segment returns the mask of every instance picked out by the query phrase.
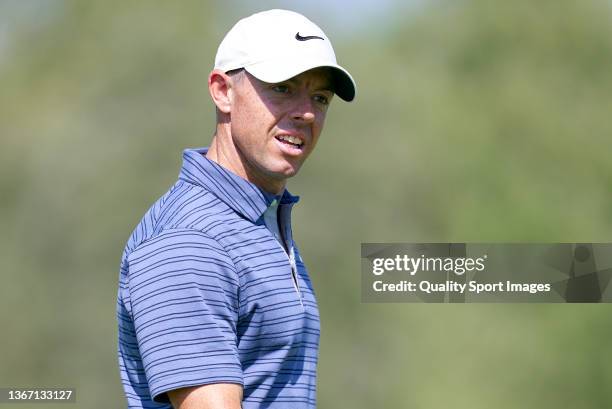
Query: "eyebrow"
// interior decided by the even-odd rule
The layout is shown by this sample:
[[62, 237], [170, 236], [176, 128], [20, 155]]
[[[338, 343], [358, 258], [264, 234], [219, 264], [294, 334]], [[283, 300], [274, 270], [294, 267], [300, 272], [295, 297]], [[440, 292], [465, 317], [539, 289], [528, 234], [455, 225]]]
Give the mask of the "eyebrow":
[[[333, 81], [332, 80], [328, 80], [320, 86], [316, 88], [316, 91], [328, 91], [332, 93], [336, 93], [334, 91]], [[280, 83], [286, 82], [284, 83], [287, 83], [295, 84], [299, 81], [293, 77], [289, 79], [281, 82]]]

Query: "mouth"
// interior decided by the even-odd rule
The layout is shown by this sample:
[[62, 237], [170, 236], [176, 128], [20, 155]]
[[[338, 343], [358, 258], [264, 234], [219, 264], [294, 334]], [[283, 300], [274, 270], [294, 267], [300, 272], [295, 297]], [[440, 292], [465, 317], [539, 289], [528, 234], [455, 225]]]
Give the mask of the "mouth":
[[294, 154], [302, 151], [304, 146], [304, 141], [301, 137], [293, 135], [278, 135], [274, 138], [286, 149], [283, 149], [289, 153], [293, 153]]

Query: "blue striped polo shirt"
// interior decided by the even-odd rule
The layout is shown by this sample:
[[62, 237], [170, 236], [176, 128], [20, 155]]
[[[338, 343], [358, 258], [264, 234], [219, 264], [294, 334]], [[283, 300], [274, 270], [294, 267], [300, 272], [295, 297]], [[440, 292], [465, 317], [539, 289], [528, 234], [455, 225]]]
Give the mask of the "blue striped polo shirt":
[[264, 214], [275, 198], [207, 158], [205, 149], [184, 150], [182, 168], [177, 182], [146, 213], [129, 238], [121, 262], [117, 307], [118, 323], [118, 354], [121, 377], [129, 408], [171, 408], [166, 392], [177, 388], [215, 383], [235, 383], [243, 385], [243, 408], [315, 408], [316, 370], [320, 327], [317, 304], [307, 272], [292, 237], [291, 208], [299, 199], [285, 191], [278, 202], [278, 219], [285, 249], [265, 225]]

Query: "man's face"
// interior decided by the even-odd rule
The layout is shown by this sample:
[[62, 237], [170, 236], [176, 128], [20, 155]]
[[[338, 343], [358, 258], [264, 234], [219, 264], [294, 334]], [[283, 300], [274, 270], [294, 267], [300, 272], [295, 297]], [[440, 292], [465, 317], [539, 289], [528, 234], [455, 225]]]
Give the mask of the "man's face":
[[247, 174], [247, 178], [264, 189], [273, 192], [283, 188], [287, 178], [295, 175], [314, 148], [323, 127], [328, 107], [333, 95], [329, 69], [323, 67], [307, 71], [284, 82], [274, 84], [262, 82], [246, 72], [233, 85], [233, 94], [231, 110], [231, 135], [238, 154]]

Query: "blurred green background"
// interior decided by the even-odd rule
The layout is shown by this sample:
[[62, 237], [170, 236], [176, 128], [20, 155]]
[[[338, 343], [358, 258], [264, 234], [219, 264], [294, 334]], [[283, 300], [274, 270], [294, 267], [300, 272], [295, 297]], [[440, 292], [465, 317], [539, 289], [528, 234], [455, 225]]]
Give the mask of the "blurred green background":
[[257, 11], [278, 6], [304, 12], [331, 36], [340, 62], [352, 72], [359, 86], [355, 103], [333, 102], [318, 149], [288, 187], [303, 198], [294, 212], [294, 230], [317, 292], [322, 318], [318, 392], [319, 408], [539, 408], [608, 408], [612, 406], [612, 308], [607, 305], [473, 305], [365, 304], [360, 303], [360, 242], [530, 242], [612, 242], [612, 10], [610, 1], [490, 1], [485, 0], [286, 2], [0, 0], [0, 321], [1, 327], [0, 386], [75, 386], [79, 408], [125, 407], [116, 364], [115, 302], [119, 262], [125, 241], [145, 211], [177, 178], [183, 148], [208, 145], [214, 128], [214, 114], [205, 83], [220, 39], [237, 19]]

